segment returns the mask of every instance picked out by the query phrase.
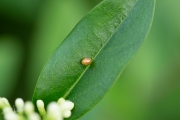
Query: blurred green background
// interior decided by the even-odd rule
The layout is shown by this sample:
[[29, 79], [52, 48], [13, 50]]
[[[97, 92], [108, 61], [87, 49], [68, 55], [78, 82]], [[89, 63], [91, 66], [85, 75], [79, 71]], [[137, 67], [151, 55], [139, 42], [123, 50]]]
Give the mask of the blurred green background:
[[[108, 93], [102, 101], [89, 112], [83, 116], [80, 120], [180, 120], [180, 13], [180, 0], [157, 0], [154, 21], [149, 35], [130, 63], [126, 68], [117, 82]], [[8, 98], [13, 105], [15, 98], [20, 97], [26, 100], [31, 100], [34, 87], [43, 66], [56, 48], [83, 16], [92, 8], [102, 0], [22, 0], [0, 0], [0, 96]]]

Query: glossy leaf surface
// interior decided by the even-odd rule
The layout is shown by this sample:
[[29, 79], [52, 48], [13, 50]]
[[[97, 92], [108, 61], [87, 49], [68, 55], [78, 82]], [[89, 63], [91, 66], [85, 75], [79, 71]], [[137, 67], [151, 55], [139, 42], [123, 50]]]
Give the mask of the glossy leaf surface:
[[[70, 100], [75, 103], [75, 107], [72, 116], [68, 119], [75, 119], [81, 116], [99, 102], [119, 77], [122, 71], [129, 61], [133, 56], [147, 35], [149, 31], [152, 21], [154, 10], [155, 0], [127, 0], [123, 1], [119, 0], [104, 0], [92, 10], [81, 20], [67, 37], [60, 45], [51, 57], [43, 69], [36, 86], [33, 97], [33, 101], [36, 101], [38, 99], [42, 99], [46, 104], [52, 101], [56, 101], [58, 98], [63, 97]], [[85, 66], [81, 64], [81, 60], [86, 57], [90, 58], [94, 61], [89, 66]]]

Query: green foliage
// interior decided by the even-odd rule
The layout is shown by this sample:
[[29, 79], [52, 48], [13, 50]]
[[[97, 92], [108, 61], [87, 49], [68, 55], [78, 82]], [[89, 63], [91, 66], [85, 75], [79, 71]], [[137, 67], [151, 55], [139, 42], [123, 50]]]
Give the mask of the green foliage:
[[[102, 2], [86, 15], [77, 25], [73, 30], [61, 44], [53, 54], [45, 66], [38, 80], [34, 93], [33, 100], [42, 99], [46, 104], [51, 101], [56, 100], [60, 97], [63, 97], [72, 101], [75, 103], [75, 108], [73, 111], [73, 116], [69, 119], [75, 119], [81, 116], [90, 109], [98, 102], [99, 102], [112, 85], [119, 77], [122, 71], [129, 61], [133, 56], [145, 38], [150, 28], [152, 21], [154, 10], [155, 0], [127, 0], [123, 2], [116, 0], [106, 0]], [[81, 64], [81, 60], [86, 57], [93, 58], [92, 64], [86, 67]]]
[[[14, 42], [17, 38], [12, 37], [8, 36], [1, 36], [0, 39], [0, 56], [1, 54], [0, 61], [0, 96], [5, 96], [10, 95], [12, 90], [13, 90], [15, 86], [17, 81], [16, 81], [15, 77], [16, 77], [18, 73], [19, 65], [21, 61], [21, 56], [22, 52], [21, 52], [22, 50], [18, 44], [19, 43]], [[8, 91], [7, 89], [8, 87]], [[12, 49], [9, 49], [10, 48]]]

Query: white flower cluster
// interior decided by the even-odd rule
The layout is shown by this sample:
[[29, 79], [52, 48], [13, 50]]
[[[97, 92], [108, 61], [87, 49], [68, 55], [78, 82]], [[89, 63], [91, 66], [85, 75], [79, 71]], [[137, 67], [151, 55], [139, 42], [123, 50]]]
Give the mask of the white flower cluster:
[[33, 103], [29, 101], [24, 103], [24, 102], [21, 98], [17, 98], [15, 101], [15, 104], [16, 110], [13, 110], [13, 109], [9, 103], [9, 101], [5, 98], [1, 98], [0, 96], [0, 108], [2, 111], [5, 120], [42, 120], [62, 120], [71, 116], [71, 111], [74, 107], [74, 103], [68, 100], [61, 98], [56, 102], [51, 102], [47, 107], [47, 111], [45, 110], [44, 103], [42, 100], [37, 100], [37, 106], [39, 113], [39, 114], [35, 112]]

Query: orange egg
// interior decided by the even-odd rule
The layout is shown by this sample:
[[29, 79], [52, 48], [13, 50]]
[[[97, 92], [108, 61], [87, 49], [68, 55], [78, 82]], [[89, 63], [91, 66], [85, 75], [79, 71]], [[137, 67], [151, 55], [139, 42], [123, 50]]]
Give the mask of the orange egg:
[[86, 66], [91, 64], [92, 63], [92, 59], [90, 58], [86, 58], [82, 59], [81, 63]]

